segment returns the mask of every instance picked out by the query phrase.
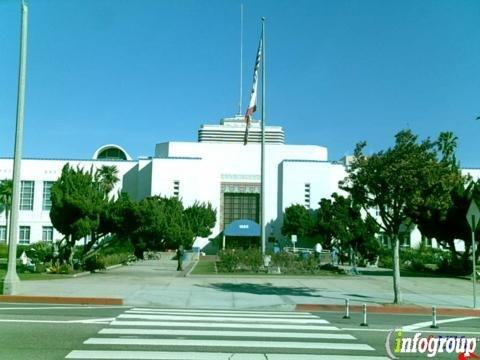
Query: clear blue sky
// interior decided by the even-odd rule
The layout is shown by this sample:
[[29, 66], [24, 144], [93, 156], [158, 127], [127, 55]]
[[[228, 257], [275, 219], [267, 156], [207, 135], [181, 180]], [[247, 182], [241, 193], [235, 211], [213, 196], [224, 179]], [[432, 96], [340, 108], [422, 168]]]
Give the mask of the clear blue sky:
[[[244, 67], [244, 112], [247, 104], [262, 15], [267, 18], [267, 124], [284, 126], [287, 144], [320, 144], [329, 148], [329, 159], [334, 160], [352, 152], [357, 141], [366, 140], [370, 152], [391, 146], [395, 132], [408, 127], [421, 137], [436, 137], [440, 131], [451, 130], [459, 137], [458, 157], [462, 166], [479, 167], [480, 121], [474, 121], [480, 113], [480, 0], [406, 0], [398, 1], [376, 0], [349, 1], [343, 0], [245, 0]], [[30, 0], [29, 32], [24, 151], [25, 157], [90, 158], [95, 149], [104, 143], [118, 143], [134, 157], [153, 154], [155, 144], [164, 141], [196, 141], [198, 126], [203, 123], [218, 123], [219, 119], [237, 113], [239, 92], [240, 0]], [[19, 39], [19, 0], [0, 0], [0, 156], [12, 156], [16, 107]]]

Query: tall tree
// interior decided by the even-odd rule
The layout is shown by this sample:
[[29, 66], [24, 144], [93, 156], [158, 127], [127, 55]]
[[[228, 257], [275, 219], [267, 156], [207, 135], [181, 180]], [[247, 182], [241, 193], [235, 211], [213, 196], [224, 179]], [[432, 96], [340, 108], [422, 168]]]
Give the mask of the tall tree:
[[378, 227], [375, 221], [370, 217], [362, 215], [360, 206], [353, 203], [352, 197], [345, 197], [333, 192], [332, 199], [321, 199], [317, 213], [317, 221], [316, 228], [320, 233], [329, 237], [329, 242], [334, 238], [339, 241], [343, 249], [347, 249], [350, 245], [354, 250], [359, 252], [362, 256], [371, 260], [378, 253], [379, 245], [378, 241], [375, 236], [378, 231]]
[[112, 166], [103, 165], [98, 169], [96, 170], [95, 175], [95, 180], [100, 188], [108, 199], [109, 194], [113, 189], [119, 180], [118, 174], [119, 174], [117, 167], [112, 165]]
[[[364, 153], [366, 142], [357, 144], [354, 154], [354, 160], [347, 170], [347, 178], [340, 184], [342, 189], [350, 193], [354, 202], [363, 207], [365, 211], [392, 240], [393, 244], [393, 279], [394, 303], [402, 303], [402, 297], [400, 285], [399, 235], [401, 226], [410, 226], [412, 221], [409, 215], [412, 209], [429, 204], [439, 209], [447, 209], [450, 205], [450, 196], [443, 191], [444, 186], [449, 186], [448, 170], [437, 158], [437, 149], [434, 142], [429, 139], [419, 142], [417, 137], [409, 129], [396, 133], [394, 146], [384, 151], [380, 151], [367, 157]], [[380, 219], [373, 217], [369, 212], [378, 208]]]
[[[68, 163], [63, 167], [61, 177], [52, 185], [51, 194], [52, 206], [50, 212], [50, 218], [53, 225], [57, 230], [65, 236], [61, 243], [65, 257], [65, 261], [72, 263], [73, 255], [73, 251], [76, 241], [90, 234], [95, 234], [98, 230], [100, 223], [100, 213], [107, 203], [104, 194], [94, 181], [92, 171], [88, 172], [78, 168], [72, 169]], [[86, 252], [96, 242], [97, 237], [93, 236], [85, 248]]]
[[193, 237], [207, 237], [211, 235], [212, 229], [215, 225], [216, 221], [216, 211], [210, 203], [205, 203], [195, 202], [193, 205], [185, 209], [185, 214], [186, 220], [188, 224], [189, 229], [193, 232]]
[[183, 205], [180, 200], [174, 197], [170, 198], [153, 196], [141, 200], [138, 204], [138, 213], [139, 225], [137, 229], [133, 232], [131, 236], [137, 257], [141, 256], [144, 250], [157, 250], [174, 249], [182, 245], [186, 248], [190, 248], [193, 240], [193, 233], [188, 225], [184, 211]]
[[454, 262], [453, 267], [456, 272], [468, 272], [469, 266], [468, 258], [471, 242], [465, 241], [465, 251], [462, 257], [455, 249], [455, 239], [470, 240], [470, 230], [465, 218], [470, 203], [473, 198], [478, 198], [480, 194], [480, 183], [473, 181], [467, 177], [462, 176], [455, 154], [457, 139], [451, 132], [442, 132], [435, 143], [439, 156], [439, 167], [444, 172], [440, 183], [442, 187], [437, 188], [436, 196], [444, 201], [438, 201], [419, 203], [409, 210], [409, 215], [424, 236], [436, 239], [438, 243], [451, 251]]
[[285, 212], [283, 221], [282, 230], [281, 230], [283, 235], [297, 235], [301, 237], [309, 236], [312, 232], [314, 228], [314, 212], [308, 209], [303, 206], [298, 204], [294, 204], [285, 209]]
[[0, 182], [0, 204], [3, 208], [5, 211], [6, 223], [5, 228], [6, 226], [6, 242], [8, 245], [8, 234], [9, 216], [11, 208], [11, 205], [13, 193], [13, 181], [9, 179], [6, 179]]

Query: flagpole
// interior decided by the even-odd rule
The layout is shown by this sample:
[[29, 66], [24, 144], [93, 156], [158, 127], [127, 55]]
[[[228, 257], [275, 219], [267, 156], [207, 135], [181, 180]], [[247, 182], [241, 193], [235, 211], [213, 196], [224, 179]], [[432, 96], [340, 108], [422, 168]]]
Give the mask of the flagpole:
[[242, 111], [242, 105], [243, 85], [243, 3], [241, 4], [240, 25], [240, 91], [239, 106], [239, 110], [238, 114], [240, 115]]
[[265, 109], [265, 57], [266, 53], [265, 48], [265, 17], [262, 17], [262, 82], [262, 108], [261, 139], [261, 219], [260, 223], [261, 233], [261, 242], [262, 254], [264, 257], [266, 248], [265, 209], [265, 124], [266, 120]]
[[14, 152], [13, 175], [13, 190], [9, 234], [9, 249], [7, 273], [4, 280], [3, 294], [8, 295], [15, 294], [17, 286], [20, 281], [16, 271], [16, 252], [19, 228], [18, 227], [19, 208], [20, 198], [20, 177], [22, 150], [23, 136], [24, 103], [25, 89], [26, 67], [27, 38], [28, 18], [28, 11], [27, 4], [22, 0], [21, 3], [21, 20], [20, 59], [18, 85], [16, 126]]

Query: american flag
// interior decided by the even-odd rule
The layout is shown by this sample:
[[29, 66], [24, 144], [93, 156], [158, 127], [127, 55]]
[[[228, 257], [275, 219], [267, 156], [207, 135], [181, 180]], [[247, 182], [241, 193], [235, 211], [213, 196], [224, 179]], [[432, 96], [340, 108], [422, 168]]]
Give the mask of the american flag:
[[249, 128], [251, 121], [252, 116], [256, 109], [257, 90], [258, 80], [258, 73], [260, 65], [262, 54], [263, 45], [262, 42], [262, 35], [261, 33], [255, 64], [253, 78], [253, 84], [249, 104], [248, 108], [247, 108], [245, 116], [246, 128], [244, 140], [244, 145], [246, 145], [248, 141]]

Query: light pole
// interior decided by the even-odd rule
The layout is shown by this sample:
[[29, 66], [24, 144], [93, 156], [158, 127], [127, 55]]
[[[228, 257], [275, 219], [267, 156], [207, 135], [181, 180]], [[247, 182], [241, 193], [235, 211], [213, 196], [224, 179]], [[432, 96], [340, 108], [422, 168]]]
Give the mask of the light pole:
[[17, 110], [14, 152], [13, 175], [13, 187], [12, 202], [9, 235], [9, 247], [8, 266], [7, 273], [4, 280], [4, 286], [3, 293], [6, 295], [14, 294], [16, 290], [17, 285], [20, 281], [16, 272], [16, 253], [18, 234], [18, 223], [20, 196], [20, 178], [23, 135], [24, 103], [25, 93], [26, 64], [27, 44], [28, 10], [26, 3], [22, 0], [21, 5], [21, 27], [19, 76], [18, 81]]
[[475, 232], [479, 222], [480, 218], [480, 211], [475, 201], [473, 198], [468, 209], [466, 217], [471, 229], [472, 235], [472, 258], [473, 274], [472, 278], [473, 288], [473, 308], [476, 308], [476, 247]]

